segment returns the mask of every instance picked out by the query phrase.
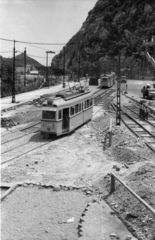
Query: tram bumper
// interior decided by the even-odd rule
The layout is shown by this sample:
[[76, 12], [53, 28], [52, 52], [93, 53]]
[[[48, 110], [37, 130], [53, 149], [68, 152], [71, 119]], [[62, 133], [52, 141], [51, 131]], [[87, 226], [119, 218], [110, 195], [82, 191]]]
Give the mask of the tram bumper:
[[56, 128], [55, 124], [50, 122], [51, 123], [46, 122], [48, 123], [45, 122], [42, 122], [41, 125], [41, 133], [56, 134]]

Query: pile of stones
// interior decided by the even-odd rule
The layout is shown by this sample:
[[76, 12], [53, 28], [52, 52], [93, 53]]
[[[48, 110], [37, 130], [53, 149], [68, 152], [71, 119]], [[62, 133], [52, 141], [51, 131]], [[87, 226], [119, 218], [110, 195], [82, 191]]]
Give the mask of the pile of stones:
[[13, 120], [8, 118], [1, 118], [1, 127], [4, 128], [10, 128], [17, 125], [14, 121], [13, 123]]

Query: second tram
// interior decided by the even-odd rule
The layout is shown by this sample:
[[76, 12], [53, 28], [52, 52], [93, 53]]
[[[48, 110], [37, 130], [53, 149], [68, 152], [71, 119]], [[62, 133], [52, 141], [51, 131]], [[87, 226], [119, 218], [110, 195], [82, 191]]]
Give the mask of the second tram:
[[102, 88], [108, 88], [112, 87], [115, 83], [116, 78], [116, 74], [113, 72], [110, 73], [102, 74], [99, 80], [99, 87]]

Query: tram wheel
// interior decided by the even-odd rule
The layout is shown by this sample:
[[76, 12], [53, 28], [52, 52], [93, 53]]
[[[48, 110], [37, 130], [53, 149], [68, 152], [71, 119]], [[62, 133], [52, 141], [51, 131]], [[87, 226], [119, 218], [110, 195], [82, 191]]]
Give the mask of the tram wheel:
[[45, 139], [49, 139], [49, 137], [50, 137], [48, 133], [45, 133], [44, 136]]

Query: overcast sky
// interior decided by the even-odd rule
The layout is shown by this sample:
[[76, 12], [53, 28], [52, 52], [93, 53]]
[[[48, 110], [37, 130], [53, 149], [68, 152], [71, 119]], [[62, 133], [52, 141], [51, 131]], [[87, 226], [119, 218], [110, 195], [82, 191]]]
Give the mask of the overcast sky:
[[[30, 42], [47, 43], [67, 43], [72, 36], [81, 28], [82, 24], [88, 16], [88, 12], [95, 6], [97, 0], [0, 0], [0, 38]], [[46, 65], [46, 55], [45, 51], [49, 50], [59, 53], [63, 46], [59, 46], [35, 45], [16, 43], [16, 50], [23, 52], [25, 47], [28, 55], [34, 55], [30, 57], [35, 59], [41, 63], [41, 64]], [[13, 53], [12, 52], [4, 53], [2, 52], [9, 51], [13, 51], [13, 42], [5, 41], [0, 40], [0, 55], [7, 57], [12, 57]], [[53, 54], [48, 54], [49, 58], [49, 65], [53, 56]], [[20, 53], [16, 53], [17, 56]]]

